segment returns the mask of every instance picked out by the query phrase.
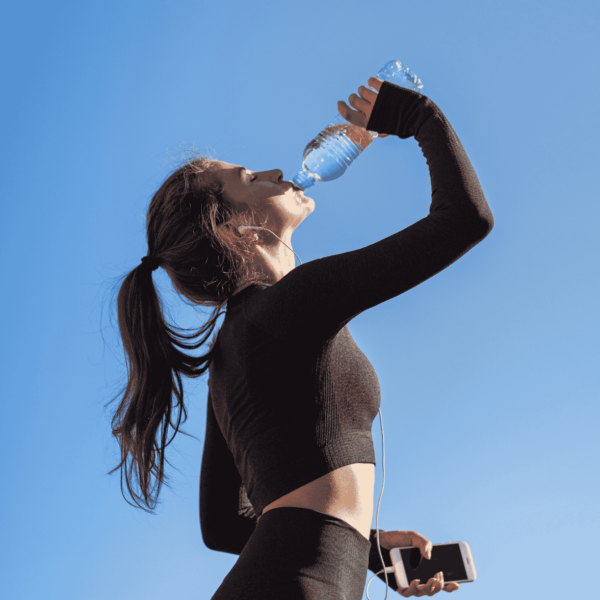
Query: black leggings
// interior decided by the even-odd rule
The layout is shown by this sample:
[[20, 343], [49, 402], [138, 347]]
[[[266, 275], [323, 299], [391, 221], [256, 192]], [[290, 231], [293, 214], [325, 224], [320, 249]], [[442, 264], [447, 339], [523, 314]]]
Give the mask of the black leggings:
[[370, 542], [356, 529], [341, 519], [309, 509], [292, 507], [279, 507], [264, 513], [234, 566], [214, 595], [211, 600], [362, 600], [367, 576]]

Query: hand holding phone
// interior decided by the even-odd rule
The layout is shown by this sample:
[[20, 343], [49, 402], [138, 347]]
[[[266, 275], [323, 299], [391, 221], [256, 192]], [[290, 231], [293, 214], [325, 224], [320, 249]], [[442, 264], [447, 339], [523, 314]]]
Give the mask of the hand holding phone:
[[[414, 531], [385, 531], [379, 530], [380, 546], [391, 551], [390, 555], [393, 562], [399, 594], [405, 597], [428, 595], [430, 596], [442, 590], [449, 592], [459, 589], [459, 584], [454, 581], [445, 584], [443, 569], [432, 575], [430, 571], [427, 583], [421, 585], [419, 577], [409, 577], [408, 573], [413, 574], [410, 567], [410, 560], [412, 551], [412, 562], [415, 563], [415, 554], [420, 558], [419, 562], [431, 560], [434, 545], [422, 535]], [[408, 550], [408, 568], [404, 568], [404, 564], [400, 550]]]

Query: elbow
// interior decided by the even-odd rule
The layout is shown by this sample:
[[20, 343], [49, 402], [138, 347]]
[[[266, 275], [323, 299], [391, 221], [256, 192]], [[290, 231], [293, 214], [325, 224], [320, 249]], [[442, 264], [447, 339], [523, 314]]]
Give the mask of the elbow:
[[482, 220], [480, 227], [478, 231], [478, 237], [477, 241], [480, 242], [487, 237], [492, 230], [494, 225], [494, 221], [492, 216], [489, 217], [491, 218]]
[[463, 213], [463, 217], [469, 224], [472, 227], [474, 235], [479, 236], [479, 241], [487, 237], [494, 227], [495, 221], [491, 209], [484, 196], [482, 195], [476, 199], [472, 199], [471, 204], [466, 213]]
[[204, 544], [209, 550], [219, 552], [227, 552], [229, 551], [222, 546], [213, 538], [204, 535], [202, 536]]
[[489, 209], [479, 214], [473, 232], [476, 237], [476, 241], [479, 242], [486, 238], [492, 230], [494, 226], [494, 217]]
[[490, 233], [494, 226], [494, 218], [488, 204], [484, 202], [476, 206], [471, 205], [465, 210], [459, 210], [453, 214], [453, 227], [463, 235], [471, 240], [471, 243], [478, 243], [484, 239]]
[[201, 533], [203, 542], [206, 547], [210, 550], [216, 551], [220, 551], [215, 532], [211, 530], [207, 523], [206, 523], [201, 520]]
[[486, 237], [490, 233], [494, 226], [494, 217], [489, 206], [486, 201], [482, 211], [480, 209], [480, 216], [484, 233], [483, 237]]
[[494, 219], [490, 212], [490, 214], [489, 219], [485, 220], [487, 221], [485, 222], [486, 226], [484, 230], [484, 235], [482, 239], [483, 239], [489, 235], [489, 234], [492, 230], [494, 226]]
[[486, 219], [487, 229], [486, 236], [490, 233], [494, 226], [495, 221], [494, 220], [493, 214], [489, 210], [487, 216], [486, 214]]

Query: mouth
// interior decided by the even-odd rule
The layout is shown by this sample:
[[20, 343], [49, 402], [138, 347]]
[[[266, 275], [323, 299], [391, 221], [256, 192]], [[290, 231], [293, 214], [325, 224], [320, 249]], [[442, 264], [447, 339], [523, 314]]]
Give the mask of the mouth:
[[300, 187], [296, 186], [293, 182], [289, 182], [291, 185], [293, 190], [297, 192], [301, 192], [303, 191]]

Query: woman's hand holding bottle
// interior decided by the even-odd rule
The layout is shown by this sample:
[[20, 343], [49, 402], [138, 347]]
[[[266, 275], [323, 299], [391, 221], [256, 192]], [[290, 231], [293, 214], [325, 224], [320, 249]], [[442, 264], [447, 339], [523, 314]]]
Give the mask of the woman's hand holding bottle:
[[[353, 110], [343, 101], [338, 101], [338, 111], [345, 120], [357, 127], [365, 129], [368, 122], [383, 81], [375, 77], [370, 77], [367, 84], [376, 91], [374, 91], [365, 86], [358, 87], [359, 96], [353, 93], [349, 97], [349, 103], [357, 110]], [[386, 137], [390, 134], [378, 134], [378, 137]]]
[[318, 182], [332, 181], [343, 175], [349, 165], [378, 137], [386, 137], [390, 134], [380, 134], [366, 129], [383, 82], [386, 81], [419, 92], [423, 85], [416, 75], [398, 60], [390, 61], [373, 77], [369, 78], [368, 84], [372, 89], [361, 85], [358, 90], [359, 94], [352, 94], [348, 97], [353, 110], [343, 101], [338, 102], [338, 113], [323, 130], [308, 143], [303, 152], [302, 169], [291, 179], [292, 183], [304, 191]]

